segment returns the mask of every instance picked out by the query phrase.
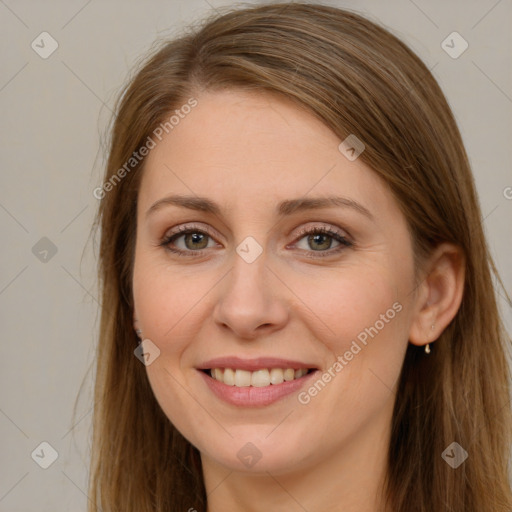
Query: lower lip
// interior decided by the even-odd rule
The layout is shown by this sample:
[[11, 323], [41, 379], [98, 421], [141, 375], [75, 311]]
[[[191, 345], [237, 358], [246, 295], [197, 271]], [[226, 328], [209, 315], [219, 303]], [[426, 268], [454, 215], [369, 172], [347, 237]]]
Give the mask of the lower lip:
[[318, 371], [314, 371], [300, 378], [290, 381], [286, 381], [280, 384], [261, 387], [256, 387], [250, 386], [244, 387], [230, 386], [213, 378], [202, 371], [199, 371], [212, 392], [219, 398], [232, 405], [246, 407], [250, 407], [267, 406], [297, 391], [307, 383]]

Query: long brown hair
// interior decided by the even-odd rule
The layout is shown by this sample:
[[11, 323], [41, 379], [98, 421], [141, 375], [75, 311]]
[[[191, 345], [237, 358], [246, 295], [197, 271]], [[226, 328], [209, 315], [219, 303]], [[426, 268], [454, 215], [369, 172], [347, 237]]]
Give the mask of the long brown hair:
[[[481, 223], [481, 213], [468, 160], [454, 117], [438, 84], [422, 61], [393, 34], [355, 13], [327, 6], [282, 2], [219, 13], [171, 41], [165, 41], [143, 62], [118, 99], [111, 129], [110, 151], [103, 186], [96, 226], [101, 228], [99, 277], [102, 290], [101, 322], [97, 361], [89, 510], [136, 512], [207, 510], [199, 453], [173, 426], [156, 402], [143, 366], [133, 354], [137, 341], [133, 328], [132, 273], [135, 239], [137, 193], [145, 159], [125, 165], [171, 113], [205, 90], [232, 88], [263, 91], [289, 99], [321, 119], [341, 140], [353, 133], [367, 146], [360, 158], [386, 181], [398, 202], [410, 228], [418, 264], [441, 241], [457, 244], [466, 256], [465, 288], [460, 310], [433, 347], [429, 358], [418, 347], [409, 344], [400, 378], [393, 417], [386, 490], [389, 509], [398, 512], [509, 512], [512, 508], [508, 469], [511, 441], [510, 378], [506, 355], [510, 341], [500, 319], [491, 275], [501, 284], [487, 247]], [[443, 460], [442, 452], [455, 441], [470, 454], [466, 462], [455, 470]]]

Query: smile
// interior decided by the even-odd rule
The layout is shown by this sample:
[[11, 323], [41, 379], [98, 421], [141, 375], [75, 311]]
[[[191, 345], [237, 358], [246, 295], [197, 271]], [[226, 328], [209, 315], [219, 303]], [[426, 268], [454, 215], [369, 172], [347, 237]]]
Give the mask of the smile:
[[263, 387], [271, 385], [277, 385], [299, 379], [304, 376], [313, 371], [313, 369], [273, 368], [269, 369], [265, 368], [254, 371], [249, 371], [240, 369], [224, 368], [214, 368], [209, 371], [212, 378], [229, 386], [244, 387]]
[[319, 373], [319, 368], [307, 363], [285, 359], [270, 357], [264, 357], [253, 359], [243, 359], [233, 356], [213, 359], [205, 362], [196, 368], [206, 386], [206, 392], [226, 403], [240, 407], [261, 407], [270, 405], [286, 397], [298, 392], [310, 382]]

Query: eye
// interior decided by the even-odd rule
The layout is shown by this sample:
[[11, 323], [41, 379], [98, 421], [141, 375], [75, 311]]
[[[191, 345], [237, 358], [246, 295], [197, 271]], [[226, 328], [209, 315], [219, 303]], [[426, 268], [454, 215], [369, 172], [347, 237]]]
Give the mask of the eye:
[[[326, 227], [303, 228], [299, 234], [299, 241], [304, 239], [306, 247], [298, 247], [302, 250], [312, 249], [313, 250], [308, 252], [315, 252], [320, 254], [311, 255], [311, 257], [320, 257], [329, 256], [339, 252], [348, 247], [352, 247], [354, 244], [350, 241], [341, 233]], [[338, 246], [331, 250], [333, 240], [338, 243]]]
[[[216, 245], [211, 234], [207, 230], [185, 225], [178, 228], [173, 232], [163, 238], [163, 240], [158, 244], [171, 252], [181, 256], [195, 256], [202, 255], [202, 251]], [[300, 231], [298, 241], [305, 240], [306, 247], [300, 247], [298, 248], [310, 253], [318, 253], [308, 255], [313, 258], [329, 256], [339, 252], [348, 247], [352, 247], [354, 243], [348, 240], [342, 233], [326, 227], [322, 227], [304, 228]], [[332, 250], [332, 244], [333, 239], [338, 245]]]
[[[205, 230], [196, 228], [192, 226], [180, 226], [175, 232], [165, 236], [160, 245], [164, 247], [170, 251], [179, 255], [184, 255], [191, 252], [199, 253], [212, 245], [208, 246], [208, 239], [212, 240], [211, 235]], [[183, 239], [183, 244], [176, 243], [181, 239]]]

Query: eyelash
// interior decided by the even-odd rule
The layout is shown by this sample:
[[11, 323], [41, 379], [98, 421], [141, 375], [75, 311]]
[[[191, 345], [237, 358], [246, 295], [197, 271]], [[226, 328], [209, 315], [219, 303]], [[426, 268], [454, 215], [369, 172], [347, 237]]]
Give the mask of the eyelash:
[[[303, 228], [298, 235], [295, 241], [299, 241], [307, 235], [318, 234], [323, 234], [328, 235], [340, 243], [340, 246], [334, 249], [325, 251], [309, 251], [317, 254], [314, 256], [308, 256], [314, 258], [320, 258], [330, 256], [338, 253], [346, 248], [353, 247], [355, 244], [338, 232], [325, 227], [316, 227], [312, 228]], [[196, 251], [192, 250], [183, 250], [173, 248], [169, 245], [182, 236], [188, 234], [197, 233], [204, 234], [213, 239], [213, 235], [206, 229], [200, 229], [193, 226], [180, 226], [176, 232], [163, 238], [159, 245], [163, 247], [167, 250], [180, 256], [201, 256], [206, 249]]]

